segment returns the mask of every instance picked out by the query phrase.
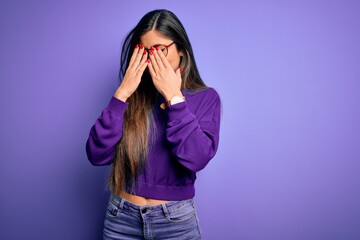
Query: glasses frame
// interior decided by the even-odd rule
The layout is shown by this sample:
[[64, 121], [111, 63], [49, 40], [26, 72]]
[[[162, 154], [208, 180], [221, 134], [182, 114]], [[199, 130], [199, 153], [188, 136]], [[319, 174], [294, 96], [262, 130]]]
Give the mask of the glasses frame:
[[[166, 56], [164, 53], [165, 57], [168, 55], [168, 48], [175, 43], [174, 40], [173, 42], [167, 45], [159, 44], [153, 46], [151, 46], [155, 48], [156, 47], [160, 47], [161, 46], [166, 48]], [[149, 49], [145, 48], [145, 49], [148, 53], [149, 55], [149, 51], [152, 49]]]

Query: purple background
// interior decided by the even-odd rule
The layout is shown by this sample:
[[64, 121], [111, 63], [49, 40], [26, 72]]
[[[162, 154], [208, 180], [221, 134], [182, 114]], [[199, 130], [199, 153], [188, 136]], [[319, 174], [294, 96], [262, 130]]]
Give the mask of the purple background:
[[196, 198], [204, 239], [287, 240], [351, 240], [360, 239], [360, 7], [360, 1], [253, 1], [127, 1], [29, 1], [1, 0], [0, 5], [0, 93], [1, 113], [0, 136], [0, 239], [100, 239], [108, 194], [103, 187], [109, 167], [92, 167], [85, 155], [85, 144], [90, 128], [107, 104], [118, 85], [117, 75], [121, 42], [126, 34], [146, 12], [155, 8], [168, 8], [176, 13], [187, 29], [202, 76], [208, 85], [216, 88], [222, 97], [223, 111], [220, 147], [216, 156], [204, 171], [198, 174]]

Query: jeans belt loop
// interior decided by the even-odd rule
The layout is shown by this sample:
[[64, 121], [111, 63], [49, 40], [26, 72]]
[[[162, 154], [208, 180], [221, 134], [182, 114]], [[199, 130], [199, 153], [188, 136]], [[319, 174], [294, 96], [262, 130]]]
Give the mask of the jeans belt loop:
[[124, 206], [125, 200], [124, 198], [121, 198], [121, 200], [119, 204], [119, 209], [121, 209], [122, 210]]
[[162, 205], [162, 208], [166, 218], [169, 218], [169, 214], [168, 209], [165, 203], [160, 204]]

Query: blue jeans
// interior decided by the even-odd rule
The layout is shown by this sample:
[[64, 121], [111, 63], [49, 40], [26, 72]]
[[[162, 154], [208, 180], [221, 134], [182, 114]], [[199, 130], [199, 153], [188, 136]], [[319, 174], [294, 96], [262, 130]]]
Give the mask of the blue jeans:
[[176, 240], [187, 239], [201, 239], [201, 232], [195, 207], [194, 199], [192, 199], [177, 201], [171, 201], [163, 204], [152, 206], [139, 206], [129, 202], [117, 195], [111, 195], [107, 208], [104, 224], [103, 240], [124, 239], [178, 239]]

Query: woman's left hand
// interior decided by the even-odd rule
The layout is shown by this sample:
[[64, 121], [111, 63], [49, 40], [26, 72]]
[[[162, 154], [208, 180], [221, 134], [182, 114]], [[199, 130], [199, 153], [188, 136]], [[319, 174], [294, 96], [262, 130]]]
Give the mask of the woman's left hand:
[[174, 96], [182, 96], [181, 90], [181, 75], [180, 68], [175, 71], [174, 72], [173, 68], [166, 58], [161, 50], [157, 50], [153, 47], [149, 52], [150, 60], [148, 64], [149, 71], [156, 89], [163, 95], [166, 100], [170, 100]]

